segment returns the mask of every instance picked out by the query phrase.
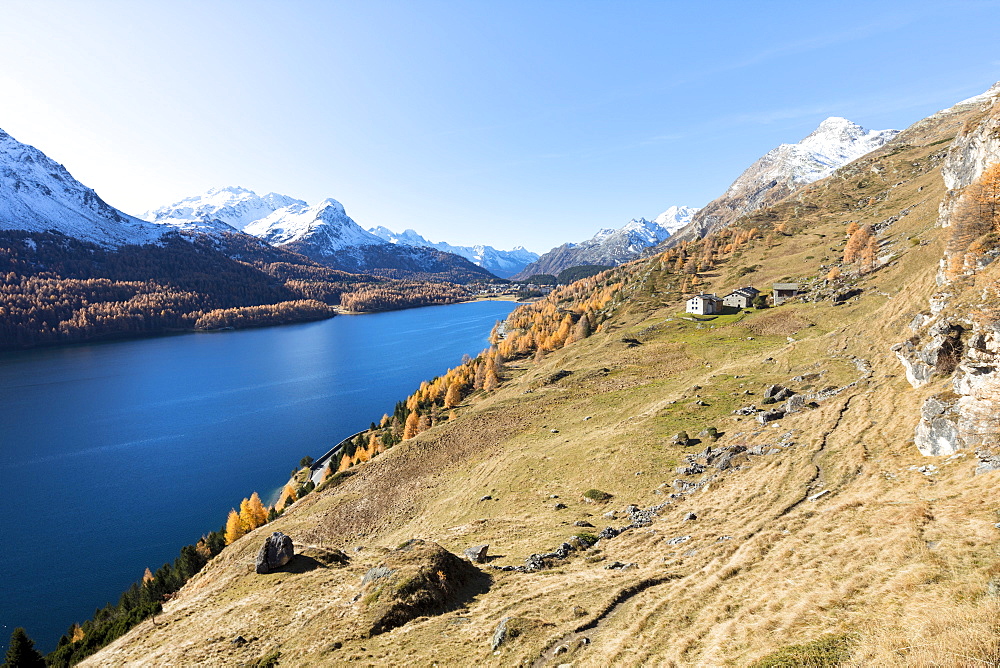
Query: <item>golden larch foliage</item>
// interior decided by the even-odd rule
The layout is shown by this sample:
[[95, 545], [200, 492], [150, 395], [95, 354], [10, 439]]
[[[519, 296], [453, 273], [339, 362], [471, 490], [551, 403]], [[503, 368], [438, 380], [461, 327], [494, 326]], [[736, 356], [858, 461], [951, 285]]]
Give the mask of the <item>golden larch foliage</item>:
[[419, 433], [419, 424], [420, 416], [415, 410], [407, 416], [402, 437], [404, 441], [415, 436]]
[[261, 500], [257, 492], [254, 492], [248, 500], [248, 507], [251, 515], [253, 528], [260, 527], [267, 523], [267, 519], [268, 513]]
[[244, 535], [245, 531], [238, 512], [232, 508], [227, 519], [225, 534], [225, 541], [226, 545], [231, 544]]

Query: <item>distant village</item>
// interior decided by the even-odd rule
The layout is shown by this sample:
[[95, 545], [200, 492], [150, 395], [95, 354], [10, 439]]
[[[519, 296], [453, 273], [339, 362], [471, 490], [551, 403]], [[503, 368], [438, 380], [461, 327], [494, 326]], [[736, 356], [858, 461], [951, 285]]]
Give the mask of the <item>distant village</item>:
[[[727, 306], [738, 309], [764, 306], [767, 297], [753, 286], [744, 286], [733, 291], [721, 298], [714, 294], [706, 293], [695, 295], [688, 299], [686, 303], [686, 312], [699, 315], [713, 315], [722, 314]], [[796, 296], [799, 288], [798, 284], [792, 283], [777, 283], [772, 286], [771, 304], [776, 306]]]

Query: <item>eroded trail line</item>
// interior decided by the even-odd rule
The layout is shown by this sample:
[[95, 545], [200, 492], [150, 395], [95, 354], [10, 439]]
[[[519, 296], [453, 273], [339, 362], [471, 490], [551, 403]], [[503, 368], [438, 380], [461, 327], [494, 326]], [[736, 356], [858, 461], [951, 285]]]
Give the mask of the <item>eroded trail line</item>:
[[573, 631], [564, 634], [551, 642], [532, 664], [533, 668], [542, 668], [556, 657], [589, 644], [589, 638], [585, 639], [587, 633], [596, 629], [621, 606], [637, 595], [652, 587], [685, 577], [678, 574], [669, 574], [642, 580], [621, 590], [595, 615], [578, 626]]

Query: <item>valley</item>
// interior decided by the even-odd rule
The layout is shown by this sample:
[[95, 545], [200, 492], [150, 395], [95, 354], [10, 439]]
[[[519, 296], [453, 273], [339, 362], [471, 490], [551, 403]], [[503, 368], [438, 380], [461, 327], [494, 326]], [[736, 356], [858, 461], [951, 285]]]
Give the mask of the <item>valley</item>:
[[[1000, 562], [996, 484], [998, 425], [983, 411], [997, 385], [997, 248], [994, 228], [964, 227], [963, 188], [981, 188], [1000, 155], [996, 134], [1000, 88], [928, 117], [830, 174], [702, 235], [697, 232], [519, 308], [491, 335], [491, 349], [426, 383], [371, 428], [366, 442], [394, 444], [340, 465], [317, 490], [289, 504], [280, 517], [232, 542], [152, 617], [81, 664], [489, 665], [992, 665], [1000, 655], [1000, 606], [994, 593]], [[780, 305], [706, 320], [683, 314], [684, 297], [752, 285], [767, 292], [775, 283], [796, 283], [800, 295]], [[249, 568], [265, 536], [276, 530], [291, 536], [302, 558], [284, 570], [261, 576]], [[940, 450], [928, 458], [916, 444], [930, 429]], [[464, 564], [451, 557], [485, 545], [486, 555]], [[925, 382], [909, 382], [917, 359], [928, 366]], [[866, 234], [868, 253], [846, 253], [848, 246]], [[984, 232], [965, 239], [954, 230]]]

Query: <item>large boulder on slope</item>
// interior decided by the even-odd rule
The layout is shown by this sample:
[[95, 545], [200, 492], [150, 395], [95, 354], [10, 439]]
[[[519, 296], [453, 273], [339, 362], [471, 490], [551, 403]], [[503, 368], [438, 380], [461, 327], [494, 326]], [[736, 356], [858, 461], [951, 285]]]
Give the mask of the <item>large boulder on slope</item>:
[[294, 556], [294, 546], [291, 538], [280, 532], [273, 532], [265, 541], [257, 555], [256, 564], [256, 573], [261, 574], [270, 573], [288, 564]]

